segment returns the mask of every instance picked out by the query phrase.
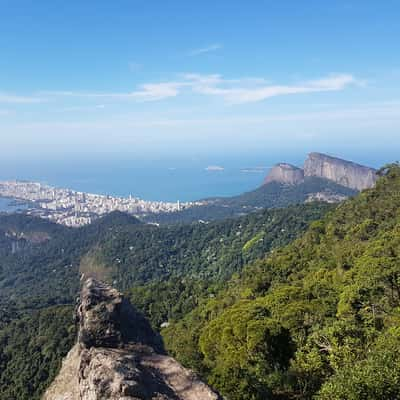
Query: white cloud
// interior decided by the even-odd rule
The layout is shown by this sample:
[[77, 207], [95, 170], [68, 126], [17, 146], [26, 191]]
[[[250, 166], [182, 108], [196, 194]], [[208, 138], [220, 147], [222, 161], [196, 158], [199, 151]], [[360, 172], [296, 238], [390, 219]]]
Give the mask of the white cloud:
[[191, 56], [195, 56], [200, 55], [206, 53], [213, 52], [222, 48], [223, 47], [222, 45], [218, 43], [215, 43], [208, 46], [202, 48], [198, 48], [190, 51], [189, 54]]
[[219, 75], [209, 75], [187, 74], [183, 77], [190, 82], [192, 87], [195, 92], [207, 95], [219, 96], [229, 103], [236, 104], [240, 104], [261, 101], [272, 97], [286, 95], [317, 92], [336, 91], [342, 90], [348, 85], [357, 83], [357, 81], [352, 75], [348, 74], [331, 75], [325, 78], [313, 80], [291, 85], [277, 85], [265, 84], [263, 80], [252, 79], [240, 80], [225, 80]]
[[[225, 79], [222, 75], [216, 74], [203, 75], [201, 74], [187, 73], [179, 76], [177, 80], [155, 83], [146, 83], [139, 85], [137, 89], [130, 92], [92, 92], [58, 91], [45, 91], [39, 92], [34, 96], [24, 96], [0, 94], [0, 103], [32, 104], [50, 100], [56, 101], [60, 98], [67, 97], [92, 100], [97, 102], [110, 101], [124, 101], [147, 102], [158, 101], [170, 98], [176, 97], [184, 91], [204, 95], [218, 97], [230, 104], [242, 104], [262, 101], [266, 99], [278, 96], [318, 92], [340, 91], [351, 85], [361, 85], [362, 83], [349, 74], [341, 74], [331, 75], [321, 78], [298, 83], [281, 85], [273, 84], [261, 78], [251, 78]], [[82, 107], [81, 103], [75, 106]], [[68, 107], [75, 107], [73, 104]]]
[[113, 100], [113, 99], [120, 100], [132, 100], [140, 102], [153, 101], [161, 100], [166, 98], [175, 97], [179, 94], [179, 89], [183, 86], [187, 86], [188, 84], [184, 82], [172, 82], [151, 83], [140, 85], [138, 90], [130, 92], [123, 92], [119, 93], [113, 92], [109, 93], [93, 92], [84, 92], [62, 91], [56, 91], [42, 92], [48, 96], [63, 97], [91, 98], [100, 99], [98, 98]]
[[128, 94], [128, 98], [132, 98], [141, 101], [153, 101], [160, 100], [171, 97], [175, 97], [179, 94], [179, 90], [182, 86], [186, 86], [186, 84], [181, 82], [163, 82], [165, 83], [147, 84], [142, 85], [140, 90], [132, 93]]

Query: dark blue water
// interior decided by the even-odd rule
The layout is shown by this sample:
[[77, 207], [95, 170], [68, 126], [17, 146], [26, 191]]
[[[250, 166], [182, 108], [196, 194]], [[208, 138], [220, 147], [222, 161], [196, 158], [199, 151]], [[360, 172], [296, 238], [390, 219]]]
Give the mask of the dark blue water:
[[[77, 162], [72, 163], [58, 162], [26, 165], [26, 167], [20, 165], [16, 167], [6, 166], [0, 169], [0, 180], [15, 179], [37, 181], [58, 187], [64, 187], [87, 192], [120, 196], [127, 196], [131, 195], [148, 200], [175, 201], [190, 201], [215, 196], [230, 196], [254, 189], [261, 184], [268, 170], [268, 164], [246, 163], [236, 165], [226, 162], [216, 162], [212, 163], [193, 161], [182, 162], [166, 161], [147, 162], [125, 161]], [[224, 170], [207, 170], [207, 166], [222, 166]]]
[[0, 212], [3, 212], [10, 213], [22, 210], [27, 208], [27, 205], [21, 204], [15, 204], [12, 199], [2, 198], [0, 196]]
[[[37, 181], [58, 187], [63, 187], [86, 192], [123, 196], [133, 195], [148, 200], [177, 201], [188, 201], [217, 196], [231, 196], [255, 189], [261, 184], [270, 166], [278, 162], [285, 161], [301, 166], [307, 155], [306, 150], [295, 154], [273, 152], [269, 154], [225, 156], [216, 156], [208, 159], [204, 158], [140, 160], [127, 157], [105, 156], [71, 160], [26, 161], [13, 163], [0, 161], [0, 180], [15, 179]], [[386, 158], [384, 154], [376, 155], [358, 154], [351, 152], [336, 155], [375, 167], [378, 167], [392, 160]], [[221, 166], [224, 170], [207, 170], [207, 166]]]

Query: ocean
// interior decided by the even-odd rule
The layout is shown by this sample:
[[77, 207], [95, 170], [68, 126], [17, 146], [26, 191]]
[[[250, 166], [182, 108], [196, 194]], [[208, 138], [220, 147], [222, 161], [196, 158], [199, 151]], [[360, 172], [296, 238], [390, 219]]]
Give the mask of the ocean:
[[[14, 179], [36, 181], [58, 187], [68, 188], [79, 191], [117, 196], [127, 196], [131, 195], [146, 200], [169, 201], [192, 201], [217, 196], [231, 196], [255, 189], [260, 186], [270, 167], [276, 163], [282, 161], [301, 166], [306, 156], [306, 151], [298, 154], [264, 154], [230, 157], [226, 156], [203, 158], [141, 160], [125, 157], [92, 157], [92, 159], [42, 161], [13, 163], [0, 161], [0, 180]], [[356, 161], [375, 167], [385, 164], [382, 160], [369, 158], [365, 157], [353, 157]]]
[[12, 199], [2, 198], [0, 196], [0, 213], [3, 212], [10, 213], [24, 209], [28, 208], [27, 207], [27, 205], [21, 204], [15, 204]]
[[143, 162], [118, 160], [119, 161], [76, 162], [72, 163], [58, 162], [15, 166], [9, 165], [0, 167], [0, 180], [14, 179], [36, 181], [58, 187], [68, 188], [80, 191], [117, 196], [127, 196], [131, 195], [146, 200], [171, 201], [189, 201], [218, 196], [231, 196], [255, 189], [260, 186], [269, 168], [268, 164], [246, 163], [235, 164], [227, 162], [211, 163], [196, 161], [179, 162], [167, 161]]

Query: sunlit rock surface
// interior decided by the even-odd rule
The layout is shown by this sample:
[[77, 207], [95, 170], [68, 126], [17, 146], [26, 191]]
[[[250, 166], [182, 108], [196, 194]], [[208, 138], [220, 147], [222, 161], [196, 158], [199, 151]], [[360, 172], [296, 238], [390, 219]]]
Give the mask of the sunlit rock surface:
[[130, 303], [116, 290], [105, 284], [90, 278], [83, 285], [77, 315], [79, 322], [79, 333], [77, 342], [64, 360], [61, 371], [44, 395], [43, 400], [128, 400], [132, 399], [183, 400], [216, 400], [220, 398], [212, 389], [198, 379], [196, 375], [183, 367], [172, 358], [164, 354], [161, 337], [153, 331], [144, 317], [134, 309]]
[[355, 189], [360, 191], [374, 186], [377, 179], [376, 172], [374, 169], [351, 162], [319, 153], [310, 153], [304, 164], [304, 175], [306, 176], [323, 178], [328, 179], [348, 188]]

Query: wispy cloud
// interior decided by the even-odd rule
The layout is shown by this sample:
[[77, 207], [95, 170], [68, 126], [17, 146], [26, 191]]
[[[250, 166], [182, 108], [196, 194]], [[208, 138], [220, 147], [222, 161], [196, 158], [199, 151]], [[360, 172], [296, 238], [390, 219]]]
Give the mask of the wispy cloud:
[[190, 82], [194, 92], [206, 95], [219, 96], [223, 98], [226, 102], [233, 104], [241, 104], [261, 101], [269, 98], [278, 96], [318, 92], [339, 91], [352, 84], [356, 84], [357, 80], [351, 74], [345, 74], [331, 75], [323, 78], [290, 85], [276, 85], [266, 84], [261, 80], [225, 80], [219, 75], [209, 75], [187, 74], [183, 77]]
[[66, 107], [55, 111], [57, 112], [82, 112], [80, 111], [86, 112], [103, 110], [106, 108], [104, 104], [95, 104], [97, 105], [85, 106], [80, 106]]
[[[274, 84], [262, 78], [250, 78], [228, 79], [219, 74], [211, 74], [207, 75], [190, 73], [179, 75], [175, 80], [156, 83], [146, 83], [139, 85], [134, 91], [118, 92], [91, 92], [69, 91], [42, 91], [30, 96], [24, 96], [5, 94], [0, 94], [0, 103], [31, 104], [47, 101], [57, 102], [62, 98], [71, 98], [92, 100], [97, 103], [125, 101], [142, 102], [153, 102], [176, 97], [183, 93], [190, 93], [221, 98], [223, 102], [230, 104], [241, 104], [259, 102], [277, 96], [322, 92], [340, 91], [351, 85], [357, 85], [361, 86], [365, 83], [360, 81], [350, 74], [341, 74], [329, 75], [322, 78], [289, 84]], [[72, 104], [67, 106], [72, 110], [76, 106]], [[76, 105], [80, 108], [82, 104]]]
[[21, 96], [12, 94], [0, 93], [0, 103], [11, 104], [34, 104], [41, 103], [46, 101], [46, 99], [38, 97], [32, 96]]
[[156, 101], [178, 96], [184, 88], [198, 94], [221, 97], [226, 102], [230, 104], [242, 104], [262, 101], [277, 96], [300, 94], [318, 92], [340, 91], [352, 84], [358, 84], [358, 81], [351, 74], [344, 74], [330, 75], [323, 78], [287, 85], [274, 85], [263, 79], [257, 78], [226, 79], [218, 74], [204, 75], [200, 74], [187, 73], [182, 75], [179, 80], [167, 82], [142, 84], [136, 91], [121, 93], [96, 93], [74, 92], [46, 92], [47, 95], [73, 96], [77, 97], [98, 98], [122, 100], [132, 100], [140, 102]]
[[223, 47], [222, 45], [218, 43], [215, 43], [208, 46], [191, 50], [189, 53], [190, 56], [195, 56], [200, 55], [202, 54], [216, 51], [222, 48]]
[[170, 81], [172, 82], [151, 83], [140, 85], [136, 91], [128, 92], [112, 92], [108, 93], [94, 92], [55, 91], [43, 92], [43, 93], [49, 96], [60, 97], [70, 97], [85, 98], [117, 100], [131, 100], [141, 102], [156, 101], [177, 96], [179, 93], [179, 89], [183, 86], [187, 86], [188, 82], [178, 82]]

